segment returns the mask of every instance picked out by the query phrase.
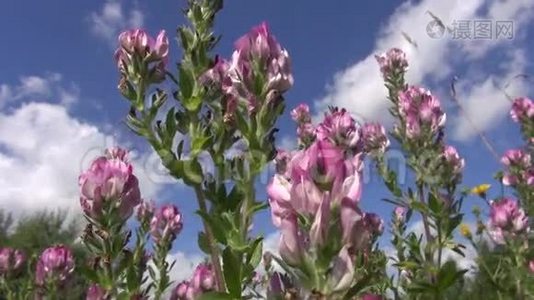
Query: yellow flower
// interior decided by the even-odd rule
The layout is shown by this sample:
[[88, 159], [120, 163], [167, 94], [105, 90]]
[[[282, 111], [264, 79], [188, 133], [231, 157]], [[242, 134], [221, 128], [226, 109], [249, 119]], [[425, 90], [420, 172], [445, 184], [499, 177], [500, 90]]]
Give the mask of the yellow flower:
[[484, 197], [486, 196], [486, 192], [490, 189], [491, 185], [487, 184], [481, 184], [477, 186], [476, 186], [471, 189], [471, 193], [479, 196]]
[[472, 234], [470, 229], [468, 225], [464, 223], [459, 226], [459, 228], [460, 234], [465, 237], [469, 239], [472, 237]]

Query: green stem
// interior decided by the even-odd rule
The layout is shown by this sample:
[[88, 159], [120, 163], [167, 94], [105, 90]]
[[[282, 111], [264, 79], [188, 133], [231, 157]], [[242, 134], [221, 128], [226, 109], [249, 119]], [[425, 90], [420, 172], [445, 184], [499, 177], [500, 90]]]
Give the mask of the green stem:
[[[218, 247], [212, 231], [208, 223], [203, 219], [203, 223], [210, 250], [210, 254], [212, 265], [214, 269], [216, 282], [217, 290], [221, 292], [225, 291], [225, 283], [220, 262], [220, 251]], [[194, 187], [200, 211], [205, 214], [208, 214], [208, 211], [204, 194], [200, 186], [198, 185]]]

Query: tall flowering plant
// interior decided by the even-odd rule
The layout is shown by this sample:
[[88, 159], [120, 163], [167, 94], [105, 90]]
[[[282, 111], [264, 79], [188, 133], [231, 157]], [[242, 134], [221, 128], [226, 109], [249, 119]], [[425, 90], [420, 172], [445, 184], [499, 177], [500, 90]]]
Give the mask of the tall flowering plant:
[[[33, 258], [27, 257], [22, 250], [1, 246], [0, 251], [0, 299], [68, 299], [74, 272], [81, 272], [87, 280], [86, 299], [171, 299], [182, 300], [213, 299], [444, 299], [468, 280], [466, 271], [447, 258], [451, 251], [464, 256], [465, 247], [454, 236], [458, 230], [480, 254], [475, 273], [487, 275], [499, 299], [529, 299], [534, 297], [534, 257], [531, 228], [534, 206], [534, 103], [526, 97], [513, 100], [511, 118], [519, 124], [526, 144], [522, 148], [507, 150], [501, 161], [505, 169], [496, 176], [509, 193], [488, 199], [489, 185], [481, 185], [470, 191], [486, 200], [488, 220], [484, 220], [481, 208], [473, 210], [477, 221], [476, 237], [467, 224], [460, 225], [464, 216], [462, 204], [469, 191], [460, 189], [465, 162], [457, 150], [445, 141], [446, 114], [439, 99], [426, 88], [408, 84], [404, 79], [409, 66], [405, 54], [398, 48], [376, 57], [390, 100], [389, 110], [395, 122], [391, 131], [375, 122], [360, 124], [343, 108], [331, 107], [318, 123], [314, 123], [308, 106], [302, 103], [289, 113], [296, 123], [297, 149], [275, 149], [276, 122], [285, 109], [284, 95], [294, 83], [289, 53], [277, 40], [266, 23], [259, 24], [237, 40], [229, 57], [212, 55], [218, 38], [212, 30], [216, 16], [223, 6], [222, 0], [190, 0], [184, 13], [188, 23], [177, 30], [182, 56], [175, 71], [171, 64], [171, 46], [166, 32], [162, 30], [154, 37], [142, 29], [127, 30], [119, 35], [115, 59], [120, 76], [118, 88], [130, 107], [126, 120], [128, 127], [151, 145], [172, 177], [194, 191], [203, 228], [197, 238], [198, 246], [208, 256], [186, 281], [173, 282], [170, 274], [175, 264], [168, 255], [184, 226], [184, 217], [177, 206], [144, 199], [134, 167], [125, 149], [114, 147], [97, 157], [79, 177], [79, 202], [86, 224], [80, 240], [88, 252], [88, 259], [76, 265], [73, 251], [65, 245], [52, 245]], [[391, 195], [385, 200], [395, 205], [388, 223], [375, 213], [364, 211], [363, 170], [367, 163], [375, 166]], [[269, 208], [272, 223], [281, 235], [275, 253], [263, 251], [263, 237], [250, 234], [254, 215]], [[403, 187], [388, 162], [390, 146], [401, 148], [411, 174], [409, 183]], [[259, 201], [256, 192], [257, 177], [273, 161], [276, 169], [266, 188], [268, 201]], [[380, 249], [378, 243], [388, 225], [392, 246]], [[25, 269], [31, 270], [30, 282], [22, 282], [19, 277]], [[414, 224], [421, 224], [421, 230], [412, 229]], [[488, 260], [499, 262], [495, 268]]]
[[[534, 102], [526, 97], [514, 99], [510, 113], [512, 120], [519, 124], [525, 144], [522, 148], [510, 149], [505, 152], [501, 159], [504, 170], [496, 175], [502, 185], [512, 191], [513, 195], [504, 194], [504, 189], [500, 196], [488, 201], [486, 190], [476, 191], [479, 196], [486, 200], [489, 220], [484, 221], [478, 208], [475, 211], [478, 226], [475, 238], [468, 230], [464, 234], [480, 255], [478, 260], [479, 272], [487, 277], [496, 288], [496, 293], [499, 297], [522, 298], [526, 299], [534, 297], [534, 291], [532, 287], [534, 282], [534, 255], [531, 231], [534, 200], [534, 192], [533, 161], [534, 150], [533, 146]], [[484, 246], [489, 242], [493, 247], [492, 252], [484, 253]]]
[[[453, 146], [446, 144], [444, 130], [446, 115], [437, 97], [423, 87], [408, 85], [405, 81], [405, 75], [408, 69], [408, 63], [402, 50], [394, 48], [383, 54], [376, 57], [388, 91], [388, 97], [391, 103], [390, 112], [396, 121], [391, 134], [402, 150], [407, 160], [407, 164], [414, 176], [413, 186], [405, 189], [398, 185], [397, 175], [388, 165], [385, 156], [380, 154], [375, 156], [377, 168], [393, 197], [387, 201], [397, 205], [392, 224], [393, 244], [397, 252], [393, 260], [398, 271], [396, 280], [391, 282], [393, 292], [396, 298], [412, 295], [423, 297], [443, 297], [445, 291], [458, 281], [467, 270], [457, 269], [454, 263], [444, 260], [444, 251], [451, 250], [463, 255], [464, 246], [455, 241], [453, 234], [463, 218], [461, 208], [464, 195], [458, 192], [457, 186], [461, 183], [464, 161]], [[414, 232], [406, 232], [404, 224], [415, 213], [420, 216], [423, 232], [421, 236]]]
[[[294, 289], [292, 297], [316, 299], [340, 299], [357, 296], [364, 287], [376, 285], [375, 289], [381, 292], [378, 279], [384, 274], [385, 258], [382, 253], [373, 248], [374, 243], [383, 230], [383, 222], [376, 214], [363, 212], [359, 207], [362, 190], [362, 172], [365, 143], [368, 151], [379, 151], [387, 146], [387, 138], [383, 135], [383, 131], [374, 124], [361, 128], [346, 110], [333, 108], [325, 116], [323, 121], [316, 127], [312, 125], [308, 107], [303, 103], [291, 112], [293, 119], [297, 122], [300, 145], [299, 149], [290, 153], [280, 150], [276, 158], [277, 173], [272, 179], [267, 188], [273, 224], [280, 230], [279, 258], [274, 257], [292, 279]], [[279, 288], [278, 298], [284, 296]]]

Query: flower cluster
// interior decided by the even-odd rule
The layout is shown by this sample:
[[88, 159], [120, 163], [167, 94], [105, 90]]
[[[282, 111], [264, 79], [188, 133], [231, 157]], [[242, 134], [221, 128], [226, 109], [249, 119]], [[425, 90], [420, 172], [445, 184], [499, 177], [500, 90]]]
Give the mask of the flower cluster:
[[36, 269], [35, 278], [37, 285], [41, 286], [45, 286], [50, 283], [52, 284], [61, 285], [69, 280], [75, 268], [75, 263], [73, 255], [70, 249], [63, 245], [58, 245], [45, 249], [39, 258]]
[[408, 64], [405, 53], [401, 50], [397, 48], [392, 48], [385, 53], [378, 55], [374, 55], [380, 67], [380, 71], [385, 79], [389, 78], [394, 73], [402, 73], [406, 72], [408, 68]]
[[203, 293], [208, 292], [214, 290], [215, 286], [215, 277], [214, 273], [210, 264], [202, 263], [197, 266], [192, 277], [189, 281], [184, 281], [178, 284], [173, 291], [171, 296], [171, 300], [193, 300]]
[[182, 215], [176, 206], [169, 204], [160, 208], [154, 215], [151, 221], [150, 226], [150, 232], [155, 242], [159, 242], [161, 240], [168, 240], [173, 241], [180, 232], [183, 226], [183, 219]]
[[360, 141], [361, 129], [355, 121], [345, 109], [331, 108], [329, 112], [325, 116], [323, 122], [319, 124], [316, 130], [317, 139], [322, 140], [327, 139], [336, 145], [345, 149], [355, 149]]
[[[132, 79], [140, 72], [148, 72], [150, 78], [152, 82], [161, 82], [165, 77], [165, 69], [168, 62], [169, 41], [164, 30], [161, 31], [155, 39], [149, 35], [142, 29], [133, 29], [121, 33], [118, 39], [120, 47], [115, 51], [115, 57], [120, 71], [123, 76]], [[156, 66], [151, 67], [152, 63]]]
[[534, 186], [534, 165], [532, 162], [531, 155], [523, 150], [519, 149], [511, 149], [506, 152], [501, 159], [502, 164], [504, 164], [507, 168], [507, 170], [503, 177], [502, 181], [504, 185], [511, 186], [516, 186], [519, 184], [523, 184], [531, 186]]
[[534, 117], [534, 102], [530, 99], [522, 97], [514, 100], [511, 111], [510, 110], [510, 115], [515, 122], [522, 122], [528, 120], [532, 120]]
[[[323, 292], [327, 295], [332, 292], [347, 289], [353, 281], [354, 273], [354, 255], [368, 250], [373, 238], [380, 234], [384, 228], [378, 215], [362, 212], [358, 207], [362, 185], [361, 180], [362, 154], [346, 150], [359, 144], [359, 129], [353, 119], [343, 110], [333, 109], [318, 127], [315, 141], [307, 148], [296, 151], [288, 158], [285, 153], [285, 172], [276, 174], [267, 187], [273, 224], [281, 231], [279, 251], [284, 262], [296, 269], [317, 261], [331, 262], [323, 276], [328, 285]], [[307, 111], [301, 106], [292, 112], [294, 119], [308, 121], [306, 115]], [[330, 233], [338, 232], [343, 236], [341, 241]], [[330, 254], [324, 254], [324, 248], [330, 248]], [[330, 256], [325, 258], [320, 255]]]
[[458, 182], [462, 175], [465, 164], [464, 158], [461, 158], [456, 148], [450, 145], [445, 145], [443, 150], [442, 157], [443, 157], [446, 176], [448, 178], [452, 181]]
[[125, 151], [118, 148], [108, 150], [107, 154], [94, 160], [88, 170], [81, 174], [79, 178], [80, 192], [80, 202], [83, 210], [86, 215], [98, 222], [105, 215], [110, 214], [124, 221], [132, 215], [134, 207], [138, 205], [141, 201], [138, 179], [133, 174], [133, 169], [131, 164], [127, 161]]
[[411, 86], [400, 92], [398, 96], [399, 101], [398, 106], [399, 114], [404, 123], [403, 134], [409, 138], [415, 140], [423, 136], [434, 136], [438, 131], [444, 127], [446, 119], [446, 115], [441, 106], [440, 101], [427, 90], [423, 88], [414, 86]]
[[366, 123], [361, 127], [362, 135], [362, 139], [363, 151], [367, 153], [373, 154], [384, 153], [389, 146], [390, 142], [387, 136], [385, 128], [381, 124], [377, 123]]
[[291, 116], [293, 120], [297, 123], [297, 134], [300, 145], [306, 146], [311, 144], [315, 139], [315, 128], [312, 123], [309, 106], [305, 104], [300, 104], [291, 111]]
[[202, 81], [215, 87], [221, 91], [223, 95], [225, 121], [231, 121], [240, 102], [244, 103], [249, 113], [254, 113], [264, 107], [264, 103], [260, 103], [260, 99], [266, 99], [269, 106], [277, 105], [276, 99], [293, 85], [293, 77], [291, 71], [291, 62], [287, 51], [282, 48], [270, 31], [266, 23], [262, 23], [236, 41], [234, 51], [230, 61], [217, 58], [214, 66], [201, 77]]
[[515, 237], [523, 235], [529, 231], [529, 227], [528, 218], [524, 210], [519, 206], [518, 202], [509, 198], [504, 198], [497, 201], [492, 201], [490, 209], [490, 220], [488, 226], [490, 235], [494, 242], [500, 244], [504, 244], [509, 240]]
[[26, 256], [24, 252], [20, 250], [7, 247], [0, 249], [0, 276], [6, 276], [15, 275], [21, 271], [26, 261]]

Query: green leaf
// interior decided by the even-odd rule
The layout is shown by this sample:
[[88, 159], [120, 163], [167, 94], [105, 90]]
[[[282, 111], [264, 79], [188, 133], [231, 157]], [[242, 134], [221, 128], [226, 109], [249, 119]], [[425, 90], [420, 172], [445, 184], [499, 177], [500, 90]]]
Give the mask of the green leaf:
[[182, 99], [182, 101], [187, 102], [191, 97], [193, 92], [194, 84], [194, 80], [193, 75], [190, 71], [190, 70], [185, 67], [182, 64], [179, 69], [179, 76], [180, 92]]
[[429, 193], [429, 200], [428, 198], [429, 203], [429, 207], [432, 213], [437, 216], [441, 215], [443, 208], [442, 202], [438, 199], [437, 198], [433, 193]]
[[202, 183], [203, 179], [203, 174], [202, 169], [200, 164], [196, 158], [184, 161], [183, 162], [183, 178], [185, 183], [189, 185], [197, 185]]
[[214, 236], [217, 241], [223, 244], [226, 244], [226, 237], [225, 226], [223, 226], [222, 222], [220, 219], [216, 218], [218, 216], [212, 216], [204, 212], [200, 211], [196, 211], [197, 214], [202, 217], [202, 218], [210, 227]]
[[239, 299], [241, 295], [241, 262], [239, 261], [230, 247], [226, 247], [223, 252], [222, 256], [223, 260], [223, 271], [227, 288], [231, 295]]
[[259, 264], [261, 262], [263, 250], [263, 238], [261, 237], [255, 240], [252, 245], [248, 260], [249, 264], [254, 268], [256, 268]]
[[410, 204], [410, 208], [417, 211], [424, 213], [428, 213], [429, 210], [426, 204], [422, 203], [418, 201], [411, 201]]
[[165, 123], [166, 127], [166, 132], [167, 136], [165, 137], [169, 140], [167, 142], [171, 141], [170, 142], [168, 146], [172, 148], [172, 142], [175, 135], [176, 134], [177, 124], [175, 117], [175, 112], [174, 107], [169, 110], [167, 114]]
[[455, 283], [459, 278], [463, 276], [463, 274], [467, 272], [467, 270], [463, 270], [457, 271], [456, 264], [452, 261], [447, 261], [441, 268], [438, 273], [437, 279], [438, 279], [437, 287], [440, 291], [444, 291]]

